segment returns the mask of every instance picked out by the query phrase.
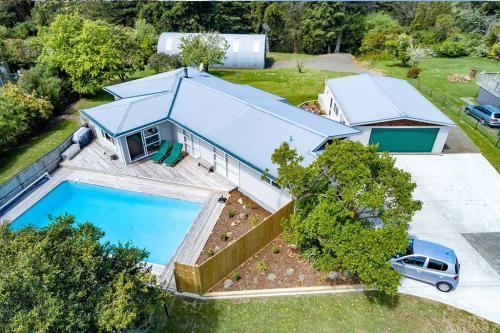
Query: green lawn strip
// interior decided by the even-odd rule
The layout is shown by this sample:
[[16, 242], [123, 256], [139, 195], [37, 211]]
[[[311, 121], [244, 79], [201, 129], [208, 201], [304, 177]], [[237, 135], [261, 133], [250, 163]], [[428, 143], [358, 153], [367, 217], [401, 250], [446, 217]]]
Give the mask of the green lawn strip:
[[212, 69], [211, 73], [229, 81], [240, 84], [248, 84], [266, 91], [286, 98], [292, 104], [297, 105], [305, 101], [317, 99], [319, 93], [324, 92], [325, 79], [350, 75], [353, 73], [344, 73], [329, 71], [323, 71], [306, 68], [303, 73], [299, 73], [295, 68], [281, 68], [279, 69], [265, 69], [261, 70], [251, 69]]
[[236, 300], [221, 300], [203, 301], [177, 297], [170, 308], [169, 319], [160, 311], [156, 322], [156, 332], [304, 332], [304, 330], [311, 332], [441, 332], [447, 331], [466, 332], [494, 332], [500, 328], [499, 326], [471, 314], [443, 304], [401, 294], [396, 301], [382, 301], [373, 294], [353, 293], [345, 294], [262, 298], [252, 298]]
[[[451, 74], [458, 74], [465, 75], [469, 74], [471, 69], [476, 69], [478, 73], [482, 71], [493, 71], [498, 70], [499, 62], [491, 59], [470, 57], [464, 57], [462, 58], [432, 58], [424, 59], [419, 67], [423, 70], [420, 75], [420, 91], [458, 125], [478, 147], [483, 155], [489, 160], [496, 170], [500, 172], [500, 146], [495, 149], [495, 145], [497, 138], [497, 130], [480, 125], [476, 128], [476, 120], [473, 118], [462, 113], [458, 117], [458, 109], [465, 104], [460, 98], [463, 97], [476, 97], [480, 87], [473, 81], [469, 83], [461, 83], [451, 82], [447, 80], [447, 76]], [[418, 81], [406, 78], [407, 67], [396, 65], [391, 61], [385, 60], [377, 60], [363, 59], [369, 61], [372, 67], [379, 69], [392, 76], [402, 78], [407, 80], [418, 88]]]
[[[94, 107], [114, 100], [113, 96], [100, 89], [96, 94], [83, 97], [69, 107], [64, 116], [53, 119], [45, 131], [25, 142], [15, 149], [1, 156], [0, 161], [0, 185], [6, 181], [47, 153], [54, 149], [78, 128], [78, 111], [84, 109]], [[134, 72], [128, 80], [136, 79], [154, 74], [155, 73], [150, 69]]]
[[313, 55], [295, 53], [291, 53], [273, 52], [268, 52], [267, 51], [266, 56], [267, 59], [271, 59], [275, 61], [285, 60], [292, 61], [298, 60], [302, 61], [316, 57]]

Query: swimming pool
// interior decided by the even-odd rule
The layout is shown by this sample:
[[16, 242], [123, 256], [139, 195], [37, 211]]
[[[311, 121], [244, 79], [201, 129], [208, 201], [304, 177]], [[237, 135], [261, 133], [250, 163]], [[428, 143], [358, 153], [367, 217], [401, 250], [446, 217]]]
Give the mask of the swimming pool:
[[165, 264], [171, 259], [201, 208], [201, 204], [193, 202], [134, 192], [83, 183], [64, 181], [12, 222], [12, 228], [16, 230], [31, 223], [39, 228], [49, 224], [48, 215], [58, 216], [67, 212], [75, 216], [78, 223], [91, 222], [105, 232], [103, 240], [116, 244], [130, 241], [134, 246], [146, 249], [151, 253], [146, 261], [157, 264]]

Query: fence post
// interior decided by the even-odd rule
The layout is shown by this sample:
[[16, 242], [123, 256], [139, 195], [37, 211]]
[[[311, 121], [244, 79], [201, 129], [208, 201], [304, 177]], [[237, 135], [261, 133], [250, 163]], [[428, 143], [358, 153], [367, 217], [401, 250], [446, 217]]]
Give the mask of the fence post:
[[431, 88], [430, 91], [429, 96], [432, 97], [432, 94], [433, 90]]

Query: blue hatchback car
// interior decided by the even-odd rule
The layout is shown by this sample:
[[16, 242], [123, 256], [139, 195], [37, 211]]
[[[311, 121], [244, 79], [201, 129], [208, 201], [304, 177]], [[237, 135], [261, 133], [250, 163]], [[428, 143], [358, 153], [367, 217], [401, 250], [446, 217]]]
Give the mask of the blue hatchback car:
[[465, 108], [465, 113], [473, 116], [479, 120], [482, 125], [487, 124], [491, 126], [496, 126], [494, 127], [500, 126], [500, 109], [495, 107], [491, 105], [467, 105]]

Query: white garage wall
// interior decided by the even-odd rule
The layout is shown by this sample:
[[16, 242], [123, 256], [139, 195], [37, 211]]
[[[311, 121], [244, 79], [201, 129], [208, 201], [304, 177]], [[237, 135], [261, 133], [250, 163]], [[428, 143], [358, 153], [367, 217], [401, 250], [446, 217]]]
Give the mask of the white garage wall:
[[436, 138], [432, 151], [432, 153], [434, 153], [438, 154], [442, 153], [448, 135], [451, 128], [452, 127], [442, 126], [439, 131]]
[[354, 135], [349, 138], [350, 140], [357, 141], [365, 145], [368, 145], [370, 136], [371, 134], [371, 126], [356, 126], [355, 128], [363, 132], [357, 135]]

